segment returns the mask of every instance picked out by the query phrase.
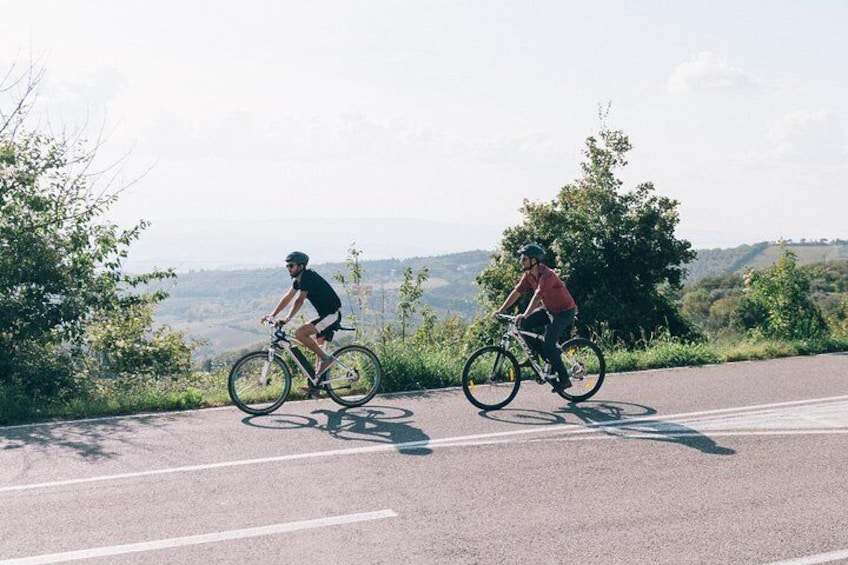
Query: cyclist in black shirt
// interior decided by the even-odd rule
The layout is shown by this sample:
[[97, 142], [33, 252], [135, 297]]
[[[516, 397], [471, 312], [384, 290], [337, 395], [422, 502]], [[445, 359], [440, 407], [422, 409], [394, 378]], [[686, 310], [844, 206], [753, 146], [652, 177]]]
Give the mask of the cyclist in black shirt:
[[309, 300], [317, 312], [318, 317], [297, 328], [295, 334], [296, 338], [315, 354], [319, 361], [316, 367], [316, 376], [319, 376], [330, 367], [334, 359], [321, 348], [326, 341], [331, 341], [335, 330], [340, 326], [341, 316], [341, 300], [326, 279], [314, 271], [306, 268], [309, 258], [305, 253], [295, 251], [286, 256], [286, 265], [293, 282], [292, 288], [283, 296], [270, 315], [266, 316], [263, 320], [272, 319], [294, 299], [286, 316], [278, 322], [281, 326], [288, 323], [299, 310], [305, 300]]

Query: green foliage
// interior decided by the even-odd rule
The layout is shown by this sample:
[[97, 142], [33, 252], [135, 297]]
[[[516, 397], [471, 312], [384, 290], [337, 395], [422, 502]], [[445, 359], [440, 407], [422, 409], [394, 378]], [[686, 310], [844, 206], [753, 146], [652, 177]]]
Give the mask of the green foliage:
[[499, 304], [516, 283], [519, 273], [514, 254], [521, 245], [530, 241], [540, 242], [548, 251], [547, 264], [557, 269], [577, 301], [584, 333], [605, 321], [619, 338], [632, 343], [643, 330], [652, 331], [665, 326], [675, 335], [691, 335], [691, 329], [679, 314], [665, 290], [679, 288], [684, 274], [682, 266], [695, 258], [688, 241], [674, 238], [674, 230], [679, 220], [676, 201], [654, 195], [652, 183], [643, 183], [630, 192], [621, 191], [622, 182], [615, 177], [616, 169], [626, 165], [625, 154], [632, 148], [629, 139], [621, 132], [602, 127], [598, 138], [588, 137], [586, 144], [583, 177], [562, 188], [554, 201], [539, 203], [525, 201], [521, 211], [524, 217], [522, 224], [505, 230], [500, 246], [501, 251], [478, 279], [486, 301], [493, 306]]
[[827, 325], [820, 311], [810, 298], [810, 281], [806, 274], [797, 268], [795, 255], [790, 249], [785, 249], [783, 255], [774, 266], [761, 271], [749, 270], [745, 278], [745, 291], [740, 310], [742, 325], [747, 329], [757, 331], [769, 338], [792, 340], [803, 339], [823, 339], [828, 333]]
[[460, 353], [461, 349], [448, 343], [444, 347], [426, 346], [409, 341], [405, 343], [395, 340], [381, 345], [377, 351], [384, 374], [381, 392], [398, 392], [435, 389], [459, 384], [465, 359]]
[[[126, 372], [137, 361], [151, 370], [185, 370], [185, 348], [177, 344], [181, 337], [160, 330], [146, 341], [140, 338], [150, 330], [152, 305], [164, 299], [165, 293], [135, 294], [130, 291], [137, 286], [172, 276], [168, 271], [157, 271], [136, 277], [126, 276], [120, 268], [130, 245], [147, 225], [144, 221], [127, 231], [98, 220], [116, 199], [116, 195], [92, 187], [96, 176], [88, 173], [95, 155], [82, 139], [74, 142], [25, 129], [25, 99], [16, 103], [11, 113], [0, 112], [0, 293], [0, 384], [8, 395], [62, 401], [84, 393], [87, 385], [79, 374], [95, 365], [89, 352], [110, 356]], [[32, 95], [36, 86], [30, 84], [26, 95]]]
[[[338, 271], [333, 274], [333, 278], [341, 284], [344, 289], [352, 309], [352, 316], [354, 324], [356, 324], [357, 319], [363, 319], [369, 296], [369, 288], [363, 285], [363, 268], [359, 258], [363, 252], [357, 249], [354, 242], [348, 249], [348, 256], [345, 264], [347, 268], [348, 276], [342, 271]], [[356, 300], [356, 308], [353, 308], [353, 300], [354, 296]], [[357, 332], [361, 331], [357, 326]]]
[[92, 375], [99, 377], [114, 377], [124, 375], [175, 375], [188, 373], [191, 368], [191, 357], [193, 345], [186, 344], [181, 334], [175, 333], [165, 326], [153, 330], [153, 300], [149, 297], [144, 297], [146, 301], [125, 306], [119, 316], [107, 315], [91, 321], [87, 334], [89, 353], [88, 358]]
[[399, 315], [401, 327], [401, 341], [405, 341], [407, 330], [413, 314], [417, 312], [420, 305], [420, 301], [423, 295], [423, 285], [429, 277], [429, 270], [425, 266], [414, 275], [411, 267], [404, 267], [403, 277], [403, 281], [399, 289], [400, 299], [398, 306]]

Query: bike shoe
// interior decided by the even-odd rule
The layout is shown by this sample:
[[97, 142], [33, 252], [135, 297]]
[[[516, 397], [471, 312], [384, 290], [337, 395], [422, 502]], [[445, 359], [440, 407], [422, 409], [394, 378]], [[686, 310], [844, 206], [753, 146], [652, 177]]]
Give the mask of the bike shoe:
[[571, 380], [567, 377], [560, 377], [554, 384], [553, 382], [553, 387], [551, 392], [556, 393], [560, 393], [572, 386]]
[[307, 399], [321, 399], [325, 397], [324, 393], [321, 389], [314, 387], [299, 387], [299, 391], [305, 395]]

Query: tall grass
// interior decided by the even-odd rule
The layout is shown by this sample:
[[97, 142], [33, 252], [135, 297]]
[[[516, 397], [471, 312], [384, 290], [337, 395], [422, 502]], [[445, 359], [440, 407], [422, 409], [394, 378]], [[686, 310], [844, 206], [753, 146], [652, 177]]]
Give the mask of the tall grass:
[[[0, 388], [0, 425], [59, 419], [67, 419], [220, 406], [229, 403], [226, 383], [229, 367], [209, 372], [197, 371], [187, 375], [172, 378], [130, 377], [91, 381], [83, 394], [67, 399], [28, 399], [13, 390]], [[744, 339], [690, 343], [665, 335], [648, 337], [637, 347], [630, 349], [601, 342], [606, 359], [608, 373], [753, 360], [841, 351], [848, 351], [848, 339], [781, 341], [757, 339]], [[459, 385], [465, 360], [473, 349], [458, 342], [425, 345], [408, 342], [392, 341], [375, 347], [383, 369], [382, 392], [420, 391]]]
[[391, 342], [377, 349], [383, 371], [382, 392], [398, 392], [433, 389], [459, 385], [465, 360], [459, 348], [447, 346], [437, 346], [425, 347], [421, 345]]

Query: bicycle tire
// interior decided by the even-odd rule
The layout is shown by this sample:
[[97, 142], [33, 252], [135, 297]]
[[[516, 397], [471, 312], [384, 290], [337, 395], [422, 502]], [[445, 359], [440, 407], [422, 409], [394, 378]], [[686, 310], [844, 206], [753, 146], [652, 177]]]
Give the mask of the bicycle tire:
[[467, 399], [475, 406], [484, 410], [496, 410], [504, 407], [512, 401], [518, 392], [521, 380], [520, 367], [514, 355], [500, 346], [487, 346], [477, 350], [469, 357], [464, 366], [462, 376], [462, 388]]
[[559, 392], [560, 396], [574, 403], [587, 400], [596, 394], [601, 387], [605, 377], [605, 359], [601, 350], [595, 343], [588, 339], [576, 337], [566, 341], [560, 345], [560, 352], [563, 363], [568, 371], [572, 386], [569, 388]]
[[343, 406], [352, 407], [363, 405], [372, 399], [378, 392], [382, 379], [382, 369], [379, 359], [376, 354], [365, 346], [357, 345], [349, 345], [336, 350], [333, 355], [338, 361], [328, 369], [322, 378], [322, 385], [334, 401]]
[[285, 401], [291, 389], [291, 373], [288, 367], [278, 355], [273, 355], [269, 360], [269, 354], [267, 350], [250, 352], [243, 356], [234, 363], [228, 378], [228, 390], [231, 400], [240, 410], [253, 415], [263, 415], [268, 414], [279, 408]]

